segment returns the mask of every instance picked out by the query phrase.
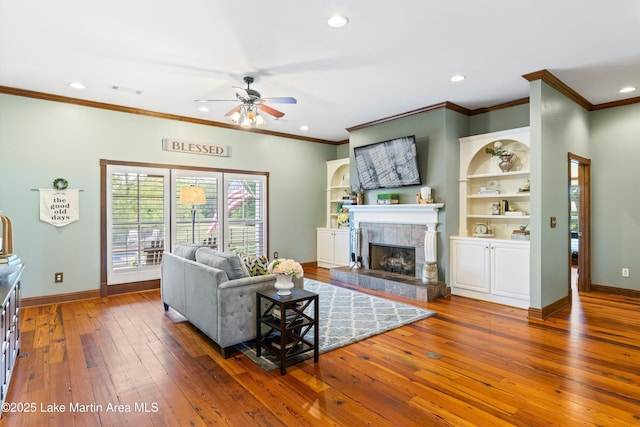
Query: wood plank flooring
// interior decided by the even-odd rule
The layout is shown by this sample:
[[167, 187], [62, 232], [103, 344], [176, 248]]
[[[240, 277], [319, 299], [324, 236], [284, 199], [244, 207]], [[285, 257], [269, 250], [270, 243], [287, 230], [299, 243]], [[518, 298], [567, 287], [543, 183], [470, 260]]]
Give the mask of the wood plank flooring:
[[[17, 411], [19, 402], [24, 412], [4, 412], [0, 426], [259, 426], [590, 426], [640, 426], [640, 300], [606, 295], [576, 294], [573, 306], [543, 322], [527, 320], [526, 311], [454, 296], [428, 303], [388, 295], [384, 297], [437, 311], [438, 315], [321, 355], [318, 365], [308, 360], [288, 368], [284, 377], [278, 371], [266, 372], [239, 353], [225, 360], [211, 341], [173, 311], [165, 315], [158, 290], [26, 309], [22, 313], [22, 352], [6, 399]], [[305, 276], [329, 282], [328, 270], [306, 268]]]

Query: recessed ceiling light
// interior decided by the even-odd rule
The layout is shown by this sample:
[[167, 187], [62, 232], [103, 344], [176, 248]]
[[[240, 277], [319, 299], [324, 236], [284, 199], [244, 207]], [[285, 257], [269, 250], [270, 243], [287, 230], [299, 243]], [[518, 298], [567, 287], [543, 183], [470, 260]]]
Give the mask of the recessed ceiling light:
[[209, 112], [209, 108], [205, 106], [202, 106], [197, 109], [201, 112]]
[[628, 87], [624, 87], [618, 92], [623, 93], [628, 93], [632, 92], [636, 90], [636, 87], [630, 86], [626, 86]]
[[71, 88], [78, 89], [78, 90], [85, 89], [85, 85], [80, 82], [70, 82], [69, 85]]
[[309, 130], [309, 127], [306, 125], [301, 125], [300, 128], [301, 131], [305, 132]]
[[450, 81], [453, 82], [460, 82], [466, 79], [466, 76], [458, 74], [451, 77]]
[[348, 22], [348, 18], [344, 16], [340, 15], [335, 15], [331, 17], [330, 17], [327, 22], [329, 26], [333, 27], [334, 28], [340, 28], [346, 26]]

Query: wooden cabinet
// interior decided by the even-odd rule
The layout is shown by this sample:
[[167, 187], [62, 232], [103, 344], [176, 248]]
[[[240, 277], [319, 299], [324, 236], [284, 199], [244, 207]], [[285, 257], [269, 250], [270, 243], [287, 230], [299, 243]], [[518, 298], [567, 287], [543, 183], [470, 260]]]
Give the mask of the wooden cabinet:
[[0, 369], [0, 387], [1, 403], [5, 402], [10, 382], [20, 349], [20, 288], [21, 284], [20, 280], [24, 265], [22, 265], [19, 270], [14, 273], [4, 277], [0, 282], [0, 299], [2, 302], [2, 307], [0, 319], [0, 331], [2, 334], [2, 347]]
[[451, 237], [451, 259], [452, 263], [451, 280], [451, 290], [452, 294], [523, 308], [528, 308], [530, 295], [529, 288], [530, 279], [529, 258], [530, 250], [528, 241], [510, 241], [489, 239], [458, 237]]
[[321, 228], [317, 228], [317, 261], [318, 267], [330, 268], [349, 265], [349, 229]]

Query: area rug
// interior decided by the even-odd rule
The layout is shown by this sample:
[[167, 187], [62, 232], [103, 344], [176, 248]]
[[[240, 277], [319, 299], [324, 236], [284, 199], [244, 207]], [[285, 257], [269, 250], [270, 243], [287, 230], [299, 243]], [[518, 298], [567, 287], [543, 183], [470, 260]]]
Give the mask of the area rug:
[[[435, 312], [369, 295], [363, 293], [305, 278], [304, 283], [304, 289], [319, 294], [319, 353], [325, 353], [332, 350], [428, 317], [435, 316]], [[263, 351], [262, 357], [258, 358], [255, 352], [255, 342], [251, 341], [246, 343], [239, 344], [236, 348], [266, 370], [273, 370], [279, 366], [276, 359], [269, 352]], [[300, 360], [312, 357], [312, 351], [301, 356]], [[307, 310], [308, 314], [314, 315], [312, 305]], [[306, 336], [313, 340], [313, 330]]]

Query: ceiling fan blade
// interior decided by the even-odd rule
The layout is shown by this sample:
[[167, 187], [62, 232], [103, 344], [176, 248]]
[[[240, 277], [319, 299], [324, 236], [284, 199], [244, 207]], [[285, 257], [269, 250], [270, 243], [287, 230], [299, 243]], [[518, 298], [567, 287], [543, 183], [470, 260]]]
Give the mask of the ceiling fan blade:
[[263, 101], [273, 103], [295, 104], [298, 103], [296, 99], [292, 97], [291, 97], [269, 97], [265, 98], [262, 98]]
[[259, 105], [258, 104], [258, 108], [266, 113], [271, 115], [277, 118], [280, 118], [284, 116], [284, 113], [283, 113], [268, 106], [263, 104]]
[[205, 103], [208, 102], [237, 102], [237, 99], [196, 99], [195, 102]]
[[230, 116], [236, 112], [239, 112], [241, 108], [241, 105], [238, 105], [225, 114], [225, 116]]

